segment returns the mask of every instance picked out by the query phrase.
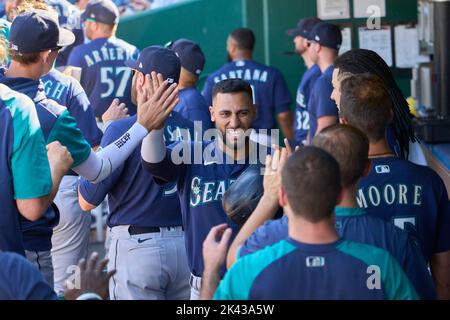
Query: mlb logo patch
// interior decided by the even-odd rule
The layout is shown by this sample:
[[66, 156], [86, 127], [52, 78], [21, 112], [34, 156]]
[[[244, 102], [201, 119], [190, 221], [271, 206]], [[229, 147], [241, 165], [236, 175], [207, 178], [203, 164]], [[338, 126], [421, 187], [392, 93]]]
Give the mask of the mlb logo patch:
[[390, 167], [387, 165], [380, 165], [375, 167], [375, 170], [377, 174], [383, 174], [390, 173]]
[[306, 258], [306, 266], [309, 267], [322, 267], [325, 265], [325, 261], [324, 257], [318, 256], [310, 256]]

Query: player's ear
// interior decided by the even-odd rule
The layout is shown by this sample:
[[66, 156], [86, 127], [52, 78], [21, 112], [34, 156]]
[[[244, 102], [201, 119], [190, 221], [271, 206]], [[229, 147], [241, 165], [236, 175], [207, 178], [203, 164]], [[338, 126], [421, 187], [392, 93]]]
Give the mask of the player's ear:
[[343, 201], [344, 195], [344, 191], [342, 187], [341, 187], [339, 192], [337, 200], [337, 204], [341, 203], [342, 199]]
[[139, 86], [143, 86], [145, 82], [145, 77], [143, 73], [141, 72], [137, 72], [137, 83]]
[[367, 177], [369, 174], [372, 168], [373, 162], [371, 159], [368, 159], [365, 166], [362, 176], [363, 177]]
[[51, 50], [48, 50], [40, 52], [40, 57], [42, 61], [46, 63], [48, 60]]
[[215, 114], [213, 106], [211, 106], [209, 107], [210, 117], [212, 122], [215, 122]]
[[288, 205], [287, 197], [286, 193], [283, 187], [284, 186], [280, 186], [279, 191], [279, 205], [283, 208]]
[[257, 114], [257, 108], [255, 104], [254, 105], [253, 103], [251, 108], [254, 118], [256, 118]]
[[391, 123], [394, 119], [394, 113], [392, 107], [389, 111], [389, 122]]
[[340, 117], [339, 120], [341, 124], [348, 124], [348, 120], [344, 117]]

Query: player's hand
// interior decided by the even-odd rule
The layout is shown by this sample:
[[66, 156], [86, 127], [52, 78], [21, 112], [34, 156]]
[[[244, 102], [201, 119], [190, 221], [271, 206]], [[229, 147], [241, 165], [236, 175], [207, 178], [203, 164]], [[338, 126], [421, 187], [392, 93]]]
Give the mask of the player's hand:
[[75, 273], [72, 281], [67, 280], [65, 284], [66, 288], [64, 295], [65, 299], [70, 300], [74, 300], [81, 295], [87, 293], [94, 293], [99, 295], [103, 299], [108, 299], [108, 285], [110, 278], [114, 275], [116, 271], [112, 270], [108, 272], [103, 272], [108, 263], [108, 259], [104, 259], [98, 263], [98, 255], [95, 251], [89, 258], [87, 262], [82, 258], [78, 264], [78, 268]]
[[205, 271], [214, 272], [218, 272], [222, 266], [225, 262], [226, 257], [228, 249], [229, 243], [232, 233], [232, 229], [226, 224], [222, 224], [216, 226], [212, 228], [203, 243], [203, 251], [204, 267]]
[[153, 130], [162, 129], [164, 126], [165, 121], [173, 110], [179, 101], [177, 84], [175, 83], [170, 86], [166, 79], [160, 85], [157, 76], [153, 78], [146, 74], [145, 79], [144, 86], [137, 86], [138, 93], [137, 96], [137, 121], [149, 131]]
[[119, 99], [115, 98], [108, 109], [105, 112], [102, 116], [102, 120], [104, 123], [117, 120], [124, 118], [129, 117], [128, 110], [128, 109], [124, 103], [120, 103]]
[[268, 155], [266, 158], [266, 164], [263, 183], [264, 191], [263, 197], [268, 200], [271, 204], [276, 205], [279, 203], [279, 191], [281, 184], [281, 173], [285, 163], [286, 163], [288, 156], [288, 152], [286, 148], [281, 148], [274, 146], [275, 151], [273, 156]]
[[58, 141], [54, 141], [46, 146], [47, 154], [48, 159], [51, 171], [55, 174], [59, 176], [63, 175], [70, 169], [73, 164], [73, 159], [70, 153], [66, 147], [62, 145]]

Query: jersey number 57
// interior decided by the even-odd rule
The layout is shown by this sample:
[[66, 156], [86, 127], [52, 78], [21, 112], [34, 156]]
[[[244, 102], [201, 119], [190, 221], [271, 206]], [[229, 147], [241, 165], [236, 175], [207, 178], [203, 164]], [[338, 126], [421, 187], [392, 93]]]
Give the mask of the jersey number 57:
[[101, 94], [101, 98], [105, 98], [110, 97], [113, 93], [115, 97], [120, 98], [124, 96], [126, 88], [132, 74], [132, 69], [125, 67], [102, 67], [100, 70], [100, 80], [103, 85], [106, 85], [107, 89]]

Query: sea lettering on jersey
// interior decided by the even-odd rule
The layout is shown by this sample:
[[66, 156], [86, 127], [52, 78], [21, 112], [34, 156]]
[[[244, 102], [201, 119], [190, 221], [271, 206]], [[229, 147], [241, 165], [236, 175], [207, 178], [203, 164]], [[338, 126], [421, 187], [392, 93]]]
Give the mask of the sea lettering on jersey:
[[209, 203], [215, 201], [221, 201], [224, 194], [231, 184], [235, 182], [235, 179], [222, 180], [218, 181], [203, 181], [202, 177], [194, 176], [191, 180], [191, 187], [190, 206], [195, 207]]

